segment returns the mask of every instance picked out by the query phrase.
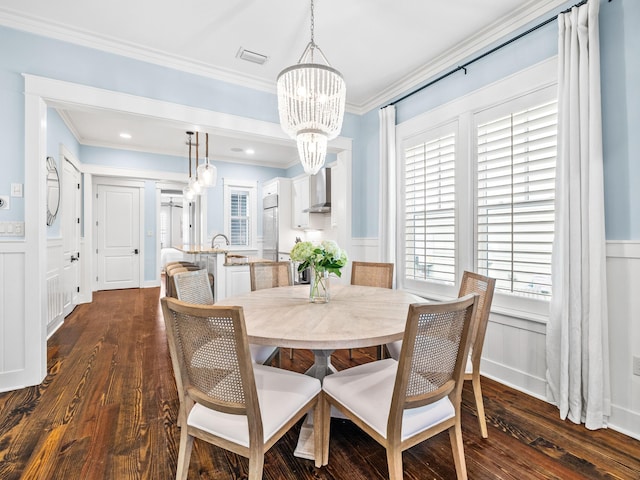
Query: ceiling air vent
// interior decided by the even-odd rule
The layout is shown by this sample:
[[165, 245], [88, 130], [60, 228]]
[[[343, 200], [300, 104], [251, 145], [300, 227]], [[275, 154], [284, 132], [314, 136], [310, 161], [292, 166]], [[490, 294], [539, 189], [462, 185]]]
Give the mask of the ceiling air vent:
[[264, 55], [244, 49], [244, 48], [240, 47], [236, 56], [241, 59], [250, 62], [262, 65], [267, 61], [268, 57]]

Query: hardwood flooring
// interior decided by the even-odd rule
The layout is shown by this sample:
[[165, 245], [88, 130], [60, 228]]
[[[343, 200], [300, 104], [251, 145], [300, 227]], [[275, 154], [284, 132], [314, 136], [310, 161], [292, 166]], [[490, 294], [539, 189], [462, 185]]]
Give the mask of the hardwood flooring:
[[[92, 304], [78, 306], [48, 343], [48, 375], [42, 385], [0, 394], [0, 479], [122, 480], [137, 479], [166, 480], [175, 477], [179, 430], [176, 425], [177, 397], [159, 305], [160, 289], [97, 292]], [[469, 381], [463, 396], [463, 436], [469, 479], [515, 479], [640, 479], [640, 442], [611, 430], [589, 431], [582, 426], [559, 420], [556, 408], [483, 377], [483, 386], [490, 438], [480, 438]], [[329, 466], [317, 470], [310, 461], [293, 457], [299, 427], [294, 428], [265, 455], [265, 480], [375, 480], [388, 478], [385, 451], [347, 420], [332, 420]], [[455, 479], [449, 440], [446, 432], [403, 453], [405, 480]], [[189, 479], [246, 479], [248, 460], [196, 440], [191, 460]], [[339, 369], [373, 359], [374, 348], [355, 350], [352, 362], [345, 350], [335, 353], [334, 365]], [[312, 363], [311, 352], [295, 349], [293, 362], [282, 354], [282, 367], [304, 372]]]

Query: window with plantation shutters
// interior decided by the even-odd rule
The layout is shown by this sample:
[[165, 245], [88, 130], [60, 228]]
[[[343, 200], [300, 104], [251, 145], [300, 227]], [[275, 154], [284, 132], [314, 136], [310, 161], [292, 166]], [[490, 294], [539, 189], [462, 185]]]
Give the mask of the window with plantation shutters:
[[249, 193], [246, 191], [232, 191], [231, 194], [230, 231], [230, 239], [231, 245], [236, 245], [249, 246], [249, 215], [248, 211]]
[[455, 237], [456, 233], [455, 190], [455, 176], [456, 142], [455, 133], [448, 132], [409, 146], [404, 150], [404, 203], [403, 207], [404, 235], [404, 277], [409, 280], [431, 280], [453, 284], [455, 280]]
[[[498, 115], [487, 121], [477, 122], [477, 265], [479, 273], [496, 278], [496, 291], [535, 298], [549, 298], [551, 293], [551, 255], [554, 227], [555, 181], [555, 170], [557, 149], [557, 102], [553, 100]], [[485, 112], [484, 119], [492, 113]]]
[[231, 248], [242, 249], [252, 249], [256, 248], [255, 241], [257, 235], [256, 194], [257, 187], [256, 182], [236, 181], [224, 179], [224, 195], [225, 233], [229, 240]]

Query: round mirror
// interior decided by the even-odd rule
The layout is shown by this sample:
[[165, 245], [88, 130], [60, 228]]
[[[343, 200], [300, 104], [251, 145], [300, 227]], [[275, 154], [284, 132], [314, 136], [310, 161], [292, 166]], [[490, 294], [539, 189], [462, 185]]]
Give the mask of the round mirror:
[[60, 181], [54, 158], [52, 157], [47, 157], [47, 176], [46, 180], [47, 192], [47, 225], [51, 227], [57, 215], [60, 203]]

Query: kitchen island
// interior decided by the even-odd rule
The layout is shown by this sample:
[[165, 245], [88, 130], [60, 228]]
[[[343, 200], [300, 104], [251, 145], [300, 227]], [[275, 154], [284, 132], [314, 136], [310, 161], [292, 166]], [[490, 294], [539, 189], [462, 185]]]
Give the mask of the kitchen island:
[[228, 297], [245, 293], [250, 291], [249, 263], [270, 261], [259, 257], [232, 253], [228, 250], [219, 248], [212, 248], [207, 246], [181, 245], [174, 248], [190, 256], [189, 260], [205, 269], [214, 277], [213, 293], [215, 303]]

